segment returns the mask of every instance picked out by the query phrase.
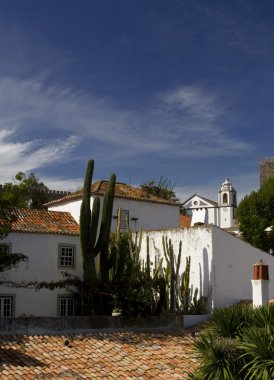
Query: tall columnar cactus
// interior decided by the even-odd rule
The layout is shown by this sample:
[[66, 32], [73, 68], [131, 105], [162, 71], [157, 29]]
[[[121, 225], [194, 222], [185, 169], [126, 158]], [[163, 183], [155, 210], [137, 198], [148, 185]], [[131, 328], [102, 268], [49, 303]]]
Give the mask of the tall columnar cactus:
[[186, 257], [186, 263], [185, 270], [182, 275], [181, 278], [181, 283], [179, 291], [179, 297], [183, 308], [184, 314], [187, 314], [189, 308], [190, 302], [190, 286], [189, 288], [190, 280], [190, 271], [191, 257], [189, 256], [190, 257]]
[[163, 236], [162, 239], [164, 255], [167, 263], [165, 270], [166, 280], [169, 285], [169, 299], [170, 311], [174, 313], [176, 310], [177, 288], [178, 281], [179, 277], [179, 271], [181, 259], [182, 243], [180, 240], [179, 247], [179, 251], [177, 261], [175, 257], [173, 245], [170, 238], [168, 242], [168, 238]]
[[[108, 192], [106, 193], [103, 206], [102, 222], [105, 226], [105, 234], [104, 239], [102, 242], [102, 246], [100, 256], [100, 278], [105, 281], [109, 281], [109, 272], [114, 263], [113, 262], [113, 258], [110, 254], [109, 250], [109, 246], [111, 227], [113, 208], [114, 197], [115, 191], [115, 185], [116, 177], [113, 173], [110, 178]], [[99, 234], [98, 243], [100, 236]], [[104, 223], [103, 221], [104, 216]]]
[[145, 270], [147, 278], [150, 279], [150, 257], [149, 240], [149, 236], [146, 236], [146, 246], [147, 252], [146, 263]]
[[89, 160], [88, 162], [84, 184], [83, 193], [83, 198], [80, 213], [80, 238], [82, 255], [83, 261], [84, 281], [91, 285], [97, 277], [95, 262], [96, 256], [108, 245], [111, 225], [116, 176], [113, 173], [110, 179], [108, 191], [104, 194], [103, 206], [100, 226], [99, 227], [100, 205], [100, 197], [95, 197], [93, 204], [92, 213], [90, 207], [91, 188], [94, 165], [94, 160]]

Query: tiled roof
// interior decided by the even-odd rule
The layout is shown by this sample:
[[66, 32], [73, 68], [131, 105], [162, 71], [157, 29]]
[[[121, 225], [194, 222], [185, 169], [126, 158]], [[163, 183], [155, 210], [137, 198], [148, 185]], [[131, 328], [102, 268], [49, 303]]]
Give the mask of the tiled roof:
[[191, 223], [192, 217], [187, 215], [180, 215], [180, 226], [184, 228], [187, 228], [191, 226]]
[[[143, 202], [147, 202], [163, 204], [178, 206], [178, 203], [176, 201], [168, 200], [161, 198], [151, 194], [140, 188], [137, 188], [127, 184], [118, 182], [115, 186], [115, 198], [129, 199]], [[73, 192], [57, 200], [47, 203], [47, 206], [50, 207], [54, 205], [65, 204], [77, 200], [82, 199], [83, 189]], [[107, 190], [109, 182], [102, 180], [98, 180], [92, 184], [91, 189], [91, 195], [103, 196]]]
[[16, 209], [14, 213], [15, 213], [16, 219], [12, 224], [12, 232], [29, 233], [49, 234], [68, 235], [79, 235], [79, 226], [70, 213], [66, 212], [48, 211], [44, 210], [24, 209]]
[[143, 332], [124, 331], [108, 332], [100, 330], [96, 332], [81, 334], [49, 335], [36, 335], [32, 336], [22, 335], [0, 335], [0, 351], [1, 355], [0, 380], [45, 379], [84, 379], [91, 380], [114, 379], [131, 380], [144, 379], [163, 379], [167, 380], [188, 378], [187, 372], [193, 372], [198, 366], [198, 362], [193, 351], [193, 338], [190, 331], [160, 331], [156, 330]]

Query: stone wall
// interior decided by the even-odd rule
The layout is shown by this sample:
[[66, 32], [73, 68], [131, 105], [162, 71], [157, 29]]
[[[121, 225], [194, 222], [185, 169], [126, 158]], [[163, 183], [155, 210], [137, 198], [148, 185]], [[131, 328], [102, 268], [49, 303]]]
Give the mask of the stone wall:
[[170, 328], [183, 328], [184, 324], [184, 317], [180, 315], [164, 315], [160, 316], [135, 317], [115, 316], [99, 316], [63, 317], [29, 317], [7, 318], [0, 318], [0, 334], [11, 334], [15, 333], [29, 335], [35, 334], [54, 333], [65, 331], [69, 331], [99, 329], [125, 329]]
[[259, 164], [260, 168], [260, 187], [262, 186], [267, 179], [273, 176], [274, 176], [274, 157], [270, 158], [261, 159]]

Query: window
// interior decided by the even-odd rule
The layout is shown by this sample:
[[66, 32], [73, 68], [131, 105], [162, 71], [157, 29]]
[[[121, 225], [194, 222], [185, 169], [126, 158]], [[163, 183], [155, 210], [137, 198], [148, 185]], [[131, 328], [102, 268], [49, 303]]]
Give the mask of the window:
[[75, 302], [76, 302], [75, 298], [71, 297], [59, 297], [59, 315], [62, 316], [74, 316], [75, 314]]
[[8, 244], [0, 244], [0, 254], [6, 254], [10, 253], [10, 245]]
[[68, 245], [60, 244], [59, 247], [59, 267], [64, 267], [75, 268], [75, 246], [73, 245]]
[[11, 296], [0, 296], [0, 317], [12, 317], [13, 313], [13, 297]]
[[121, 209], [121, 227], [122, 231], [124, 228], [124, 230], [129, 228], [129, 211], [127, 210]]
[[228, 197], [226, 192], [224, 195], [223, 193], [223, 201], [224, 205], [226, 203], [228, 203]]

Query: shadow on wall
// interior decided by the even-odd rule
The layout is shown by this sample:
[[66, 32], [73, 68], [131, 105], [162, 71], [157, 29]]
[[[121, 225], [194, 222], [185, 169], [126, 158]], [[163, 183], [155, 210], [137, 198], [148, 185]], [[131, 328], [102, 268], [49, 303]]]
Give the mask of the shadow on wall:
[[203, 264], [199, 263], [200, 287], [200, 296], [206, 297], [208, 300], [208, 305], [212, 307], [212, 277], [213, 275], [212, 260], [210, 265], [208, 255], [208, 250], [205, 248], [203, 248], [202, 263]]

